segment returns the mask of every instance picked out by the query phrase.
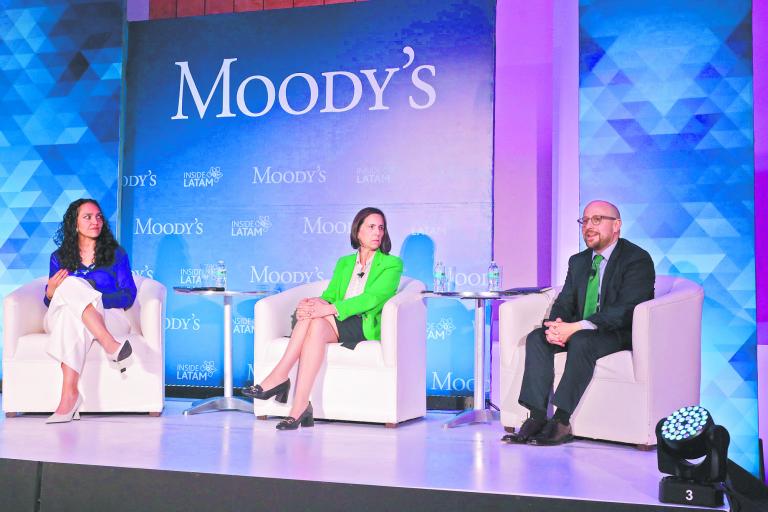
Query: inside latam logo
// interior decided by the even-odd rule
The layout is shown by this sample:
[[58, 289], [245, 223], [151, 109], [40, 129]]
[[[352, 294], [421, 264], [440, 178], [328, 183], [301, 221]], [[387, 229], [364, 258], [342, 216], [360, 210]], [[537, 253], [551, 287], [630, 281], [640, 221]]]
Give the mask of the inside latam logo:
[[254, 322], [252, 318], [236, 316], [234, 319], [233, 334], [247, 334], [252, 335], [254, 332]]
[[205, 361], [201, 364], [178, 364], [176, 374], [177, 380], [184, 381], [190, 381], [197, 382], [206, 381], [213, 376], [216, 372], [214, 361]]
[[258, 219], [252, 220], [232, 220], [231, 235], [233, 237], [252, 237], [261, 236], [268, 231], [272, 224], [269, 216], [259, 216]]
[[[271, 79], [262, 75], [252, 75], [241, 81], [237, 87], [236, 98], [237, 109], [244, 115], [253, 118], [264, 116], [271, 111], [277, 102], [284, 112], [297, 116], [307, 114], [315, 108], [320, 97], [318, 80], [310, 74], [298, 72], [284, 78], [277, 89]], [[385, 92], [392, 79], [397, 73], [410, 67], [415, 62], [415, 50], [406, 45], [402, 50], [407, 60], [404, 66], [387, 68], [381, 73], [376, 69], [365, 69], [358, 71], [367, 82], [367, 88], [358, 74], [347, 71], [333, 71], [322, 73], [325, 84], [325, 104], [319, 113], [340, 113], [350, 111], [360, 104], [365, 92], [371, 91], [366, 102], [370, 111], [389, 110]], [[171, 120], [185, 120], [190, 118], [184, 112], [185, 91], [189, 91], [200, 119], [204, 118], [217, 90], [221, 84], [221, 110], [215, 117], [220, 118], [238, 117], [231, 109], [231, 66], [238, 58], [227, 58], [222, 60], [219, 72], [204, 102], [187, 61], [174, 62], [180, 71], [177, 111]], [[437, 96], [435, 87], [425, 80], [436, 75], [436, 67], [432, 65], [418, 65], [411, 70], [410, 80], [417, 93], [408, 95], [408, 105], [415, 110], [428, 109], [435, 103]], [[308, 93], [308, 104], [299, 106], [290, 104], [287, 90], [292, 81]], [[260, 88], [266, 95], [266, 102], [254, 111], [254, 106], [246, 104], [246, 89], [250, 86]], [[339, 80], [343, 80], [352, 86], [352, 98], [344, 98], [346, 105], [340, 106], [335, 87]], [[247, 96], [253, 97], [253, 92]]]
[[204, 188], [211, 187], [218, 183], [223, 176], [223, 173], [219, 167], [211, 167], [208, 171], [204, 172], [193, 171], [183, 172], [184, 188]]
[[203, 273], [202, 269], [198, 268], [180, 268], [180, 274], [179, 283], [183, 285], [202, 286], [203, 278]]
[[391, 177], [390, 173], [375, 169], [357, 168], [355, 174], [355, 182], [358, 184], [387, 184], [391, 183]]
[[454, 332], [456, 328], [454, 325], [452, 318], [442, 318], [438, 323], [427, 323], [427, 340], [444, 340]]

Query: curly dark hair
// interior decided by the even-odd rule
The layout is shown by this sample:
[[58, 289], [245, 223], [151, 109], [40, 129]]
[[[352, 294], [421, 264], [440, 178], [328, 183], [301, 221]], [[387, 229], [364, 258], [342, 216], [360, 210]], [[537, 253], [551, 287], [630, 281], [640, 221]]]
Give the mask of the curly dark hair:
[[[54, 236], [54, 240], [59, 247], [57, 251], [61, 266], [73, 272], [80, 266], [81, 261], [78, 243], [77, 224], [77, 219], [80, 206], [87, 203], [92, 203], [102, 212], [101, 207], [95, 199], [82, 198], [72, 202], [68, 207], [61, 222]], [[106, 218], [104, 218], [102, 230], [96, 240], [95, 263], [96, 267], [107, 266], [113, 264], [115, 251], [119, 246], [112, 233]]]
[[381, 209], [373, 207], [366, 207], [359, 211], [355, 216], [352, 222], [350, 236], [350, 241], [353, 249], [357, 249], [361, 246], [357, 235], [363, 223], [368, 216], [373, 214], [377, 214], [381, 216], [384, 222], [384, 232], [379, 249], [384, 254], [389, 254], [391, 247], [391, 242], [387, 226], [386, 217]]

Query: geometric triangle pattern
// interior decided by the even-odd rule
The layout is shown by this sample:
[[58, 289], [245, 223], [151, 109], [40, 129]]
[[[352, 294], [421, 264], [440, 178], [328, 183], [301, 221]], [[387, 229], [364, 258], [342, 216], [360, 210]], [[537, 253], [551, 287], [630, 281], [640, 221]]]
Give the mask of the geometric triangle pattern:
[[121, 0], [90, 0], [74, 2], [70, 0], [0, 0], [0, 296], [4, 296], [22, 284], [48, 273], [49, 257], [55, 246], [52, 237], [69, 203], [79, 197], [92, 197], [99, 201], [112, 226], [116, 226], [118, 179], [119, 120], [121, 89], [123, 15]]
[[580, 122], [580, 194], [582, 207], [592, 198], [602, 198], [618, 204], [622, 212], [622, 236], [650, 251], [658, 274], [683, 276], [701, 284], [705, 291], [702, 338], [701, 401], [718, 424], [725, 425], [731, 436], [729, 456], [754, 474], [758, 469], [754, 182], [751, 1], [741, 0], [724, 3], [717, 0], [679, 0], [657, 3], [634, 0], [580, 0]]

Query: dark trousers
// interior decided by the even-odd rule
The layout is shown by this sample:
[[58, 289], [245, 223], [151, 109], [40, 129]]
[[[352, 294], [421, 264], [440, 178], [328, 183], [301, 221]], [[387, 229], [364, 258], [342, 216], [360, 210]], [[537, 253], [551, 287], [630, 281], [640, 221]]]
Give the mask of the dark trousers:
[[555, 407], [569, 413], [573, 413], [593, 375], [597, 359], [613, 353], [632, 348], [621, 342], [617, 333], [601, 333], [596, 330], [580, 330], [572, 335], [564, 348], [547, 342], [545, 335], [545, 328], [539, 328], [532, 331], [526, 338], [526, 356], [524, 373], [519, 400], [520, 404], [530, 410], [546, 411], [550, 392], [554, 379], [554, 357], [556, 353], [567, 351], [567, 357], [562, 378], [554, 394], [552, 402]]

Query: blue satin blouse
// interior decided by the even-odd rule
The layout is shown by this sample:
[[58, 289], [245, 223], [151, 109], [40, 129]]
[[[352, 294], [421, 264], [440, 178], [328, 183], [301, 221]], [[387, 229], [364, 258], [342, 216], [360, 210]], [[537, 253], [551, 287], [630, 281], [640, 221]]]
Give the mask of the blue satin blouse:
[[[132, 305], [136, 297], [137, 289], [133, 278], [127, 253], [121, 246], [115, 250], [114, 261], [112, 265], [99, 267], [93, 265], [86, 267], [81, 264], [75, 271], [70, 274], [87, 280], [93, 288], [102, 293], [102, 302], [105, 309], [113, 309], [118, 308], [127, 309]], [[51, 254], [50, 263], [49, 277], [53, 276], [61, 267], [58, 257], [58, 250]], [[47, 307], [50, 301], [45, 294], [44, 302]]]

